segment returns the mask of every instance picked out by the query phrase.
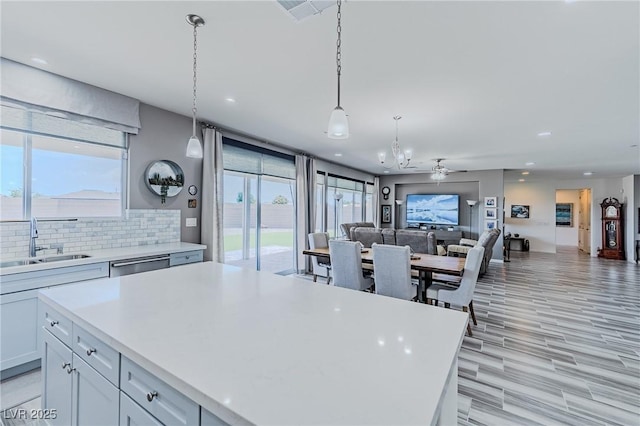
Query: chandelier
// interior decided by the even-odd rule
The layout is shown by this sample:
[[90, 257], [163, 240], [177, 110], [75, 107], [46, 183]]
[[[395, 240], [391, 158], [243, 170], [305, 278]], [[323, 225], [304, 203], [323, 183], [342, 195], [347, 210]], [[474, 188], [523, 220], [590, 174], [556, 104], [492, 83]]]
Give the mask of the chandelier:
[[385, 165], [386, 157], [386, 153], [382, 152], [378, 154], [378, 158], [380, 162], [384, 167], [388, 169], [395, 168], [400, 169], [407, 168], [409, 164], [412, 157], [412, 150], [402, 150], [399, 143], [398, 138], [398, 121], [403, 117], [399, 116], [394, 116], [393, 118], [395, 121], [395, 128], [396, 134], [395, 139], [392, 143], [391, 151], [393, 156], [393, 164], [389, 165], [390, 166]]

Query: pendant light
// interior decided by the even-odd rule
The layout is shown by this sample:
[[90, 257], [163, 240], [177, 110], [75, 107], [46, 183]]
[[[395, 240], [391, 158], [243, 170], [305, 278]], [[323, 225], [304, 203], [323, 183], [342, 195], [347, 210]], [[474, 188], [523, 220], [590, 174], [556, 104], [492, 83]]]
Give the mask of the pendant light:
[[197, 28], [205, 25], [204, 19], [197, 15], [190, 14], [185, 17], [187, 21], [193, 28], [193, 46], [194, 50], [193, 55], [193, 95], [192, 118], [193, 122], [192, 135], [188, 142], [186, 152], [186, 156], [192, 158], [203, 158], [203, 149], [200, 141], [196, 134], [196, 115], [197, 111], [196, 104], [197, 76], [196, 69], [197, 71]]
[[346, 113], [340, 105], [340, 91], [341, 69], [341, 6], [342, 2], [341, 0], [337, 0], [337, 41], [336, 46], [337, 82], [337, 105], [332, 112], [330, 118], [328, 126], [328, 137], [332, 139], [347, 139], [349, 136], [349, 127]]

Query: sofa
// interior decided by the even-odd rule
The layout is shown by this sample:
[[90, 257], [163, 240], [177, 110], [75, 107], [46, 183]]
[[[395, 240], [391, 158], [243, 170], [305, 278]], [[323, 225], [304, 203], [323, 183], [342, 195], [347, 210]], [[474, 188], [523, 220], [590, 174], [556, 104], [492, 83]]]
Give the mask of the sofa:
[[491, 229], [493, 230], [484, 231], [481, 235], [478, 240], [462, 238], [459, 245], [449, 245], [447, 248], [447, 255], [452, 256], [465, 256], [471, 247], [476, 246], [481, 246], [485, 248], [483, 260], [480, 269], [480, 275], [484, 275], [488, 268], [489, 263], [492, 257], [493, 248], [501, 232], [499, 229]]
[[422, 230], [397, 230], [386, 228], [385, 229], [370, 227], [355, 227], [350, 229], [350, 239], [353, 241], [360, 241], [365, 247], [370, 248], [374, 243], [379, 244], [405, 246], [409, 246], [414, 252], [419, 253], [438, 254], [443, 255], [447, 253], [443, 246], [437, 246], [435, 233], [430, 231]]
[[344, 223], [340, 225], [340, 227], [344, 237], [349, 240], [353, 240], [351, 233], [352, 229], [359, 227], [375, 228], [375, 224], [372, 222], [355, 222], [353, 223]]

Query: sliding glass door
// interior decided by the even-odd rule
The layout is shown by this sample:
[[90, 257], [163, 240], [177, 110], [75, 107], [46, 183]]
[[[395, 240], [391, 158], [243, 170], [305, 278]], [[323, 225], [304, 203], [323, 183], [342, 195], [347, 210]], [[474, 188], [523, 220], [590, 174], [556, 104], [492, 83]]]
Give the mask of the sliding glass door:
[[270, 154], [262, 150], [247, 149], [239, 143], [224, 146], [224, 214], [223, 219], [224, 235], [225, 263], [233, 265], [282, 274], [294, 273], [295, 268], [295, 195], [296, 189], [295, 166], [292, 158]]

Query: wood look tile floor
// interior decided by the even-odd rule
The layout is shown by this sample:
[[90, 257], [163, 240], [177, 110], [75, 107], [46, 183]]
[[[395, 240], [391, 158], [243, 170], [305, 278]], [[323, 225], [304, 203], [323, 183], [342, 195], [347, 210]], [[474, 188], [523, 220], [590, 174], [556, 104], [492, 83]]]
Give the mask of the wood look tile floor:
[[556, 254], [525, 252], [512, 252], [510, 263], [490, 265], [488, 273], [479, 279], [474, 296], [474, 305], [478, 323], [473, 329], [473, 337], [465, 337], [459, 357], [459, 425], [538, 425], [640, 425], [640, 266], [628, 262], [592, 258], [572, 247], [561, 247]]
[[[592, 258], [571, 247], [566, 247], [553, 254], [529, 252], [511, 252], [511, 263], [500, 264], [492, 263], [486, 275], [479, 279], [474, 296], [474, 304], [478, 325], [473, 327], [473, 337], [465, 337], [459, 357], [459, 386], [458, 425], [640, 425], [640, 265], [627, 262]], [[20, 379], [29, 384], [40, 374], [36, 371]], [[28, 402], [24, 406], [39, 406], [39, 398]], [[0, 383], [6, 389], [9, 381]]]

